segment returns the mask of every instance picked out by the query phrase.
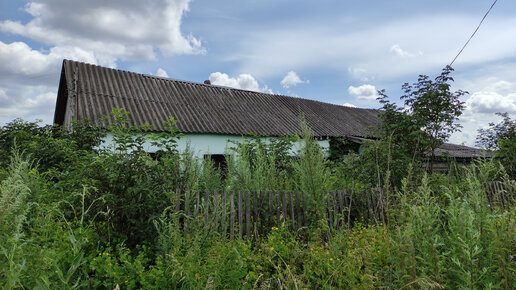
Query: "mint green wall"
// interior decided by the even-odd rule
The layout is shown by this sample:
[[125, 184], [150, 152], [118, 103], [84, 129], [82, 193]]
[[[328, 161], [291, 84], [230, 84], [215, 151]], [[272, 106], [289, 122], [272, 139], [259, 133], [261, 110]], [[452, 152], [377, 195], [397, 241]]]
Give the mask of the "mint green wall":
[[[231, 144], [228, 145], [228, 140], [239, 142], [243, 140], [243, 136], [210, 134], [184, 134], [178, 142], [178, 150], [183, 153], [189, 144], [191, 150], [196, 157], [203, 157], [204, 154], [224, 154], [227, 147], [231, 146]], [[112, 143], [112, 135], [108, 134], [106, 137], [104, 143], [100, 146], [104, 148], [109, 148]], [[158, 149], [154, 147], [147, 141], [144, 145], [146, 152], [154, 152]], [[317, 141], [323, 150], [327, 150], [329, 147], [329, 140]], [[295, 154], [301, 143], [296, 142], [291, 150], [292, 154]], [[265, 142], [275, 137], [263, 137], [262, 140]]]

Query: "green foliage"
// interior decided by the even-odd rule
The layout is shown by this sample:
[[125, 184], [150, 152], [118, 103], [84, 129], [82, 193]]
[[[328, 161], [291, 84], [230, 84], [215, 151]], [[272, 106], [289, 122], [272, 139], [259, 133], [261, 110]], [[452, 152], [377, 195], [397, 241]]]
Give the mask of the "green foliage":
[[448, 140], [449, 136], [461, 128], [460, 124], [456, 123], [464, 108], [464, 103], [458, 99], [468, 93], [460, 90], [451, 93], [450, 89], [453, 79], [450, 75], [453, 70], [450, 66], [446, 66], [440, 75], [436, 77], [434, 82], [428, 76], [420, 75], [417, 83], [410, 84], [406, 83], [401, 87], [405, 94], [399, 98], [404, 101], [404, 107], [398, 107], [395, 102], [390, 102], [384, 90], [379, 91], [379, 101], [383, 104], [381, 117], [382, 121], [380, 128], [382, 132], [382, 139], [388, 139], [409, 157], [418, 158], [430, 157], [430, 163], [433, 167], [435, 149]]
[[241, 142], [235, 143], [234, 147], [229, 148], [228, 157], [228, 171], [225, 182], [226, 189], [237, 189], [254, 191], [263, 190], [283, 190], [290, 189], [291, 185], [292, 164], [291, 163], [292, 158], [289, 154], [293, 143], [293, 138], [282, 137], [275, 139], [264, 141], [258, 136], [251, 136], [250, 138], [246, 138]]
[[326, 203], [328, 190], [332, 188], [330, 181], [330, 172], [323, 152], [315, 139], [314, 139], [310, 129], [303, 119], [301, 126], [303, 134], [303, 138], [298, 152], [299, 158], [292, 162], [298, 190], [304, 192], [307, 199], [307, 203], [311, 211], [310, 217], [314, 223], [320, 220], [324, 214], [324, 207]]
[[495, 155], [504, 166], [507, 172], [512, 178], [516, 178], [516, 120], [512, 120], [507, 113], [497, 113], [495, 114], [503, 118], [503, 120], [497, 124], [493, 123], [489, 123], [489, 128], [485, 129], [479, 129], [478, 132], [476, 144], [489, 150], [495, 150]]
[[[221, 288], [225, 289], [256, 288], [338, 289], [401, 288], [516, 288], [516, 197], [516, 183], [495, 160], [479, 160], [455, 176], [419, 173], [411, 157], [399, 152], [391, 139], [366, 143], [361, 154], [350, 154], [338, 162], [329, 163], [306, 127], [297, 158], [288, 157], [287, 142], [268, 143], [252, 138], [236, 145], [230, 155], [227, 174], [223, 177], [210, 160], [196, 160], [189, 151], [180, 155], [176, 150], [177, 130], [171, 127], [167, 136], [151, 133], [150, 128], [128, 128], [124, 111], [115, 111], [110, 134], [114, 147], [98, 146], [81, 139], [79, 132], [41, 133], [38, 138], [26, 133], [41, 130], [20, 121], [18, 129], [3, 130], [10, 136], [25, 136], [19, 147], [32, 154], [35, 150], [60, 155], [55, 158], [33, 160], [15, 150], [0, 153], [10, 160], [0, 177], [0, 288], [68, 289], [72, 288], [117, 289]], [[214, 219], [205, 219], [205, 201], [201, 199], [197, 216], [175, 208], [179, 199], [176, 188], [190, 195], [190, 203], [196, 190], [298, 190], [307, 192], [309, 224], [295, 231], [291, 230], [289, 221], [281, 218], [275, 225], [257, 224], [258, 233], [247, 240], [230, 240], [214, 227]], [[347, 227], [337, 228], [326, 221], [328, 189], [354, 189], [351, 212], [354, 219]], [[379, 186], [384, 189], [386, 206], [390, 205], [388, 224], [363, 218], [371, 208], [368, 204]], [[504, 190], [504, 206], [499, 202], [489, 203], [485, 188], [493, 181], [500, 182]], [[161, 150], [154, 160], [145, 151], [148, 135]], [[394, 179], [399, 179], [399, 186], [392, 186]]]
[[347, 155], [353, 153], [359, 153], [360, 144], [352, 141], [344, 137], [334, 137], [329, 139], [329, 144], [328, 158], [332, 161], [341, 161]]

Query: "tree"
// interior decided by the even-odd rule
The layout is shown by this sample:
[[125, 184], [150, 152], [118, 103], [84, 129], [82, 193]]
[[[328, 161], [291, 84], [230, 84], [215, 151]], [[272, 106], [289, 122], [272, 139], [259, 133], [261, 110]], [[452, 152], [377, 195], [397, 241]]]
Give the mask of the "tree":
[[475, 144], [486, 149], [495, 151], [495, 157], [499, 158], [502, 164], [505, 168], [508, 174], [513, 178], [516, 176], [516, 120], [512, 120], [509, 116], [507, 112], [503, 113], [497, 113], [495, 114], [503, 118], [498, 124], [493, 123], [489, 123], [489, 128], [485, 129], [479, 129]]
[[459, 99], [468, 92], [460, 90], [454, 92], [450, 91], [451, 83], [453, 79], [450, 75], [453, 70], [450, 66], [446, 66], [440, 75], [432, 82], [427, 75], [419, 75], [418, 82], [411, 84], [405, 83], [402, 87], [404, 94], [399, 98], [404, 101], [404, 107], [398, 107], [394, 102], [390, 102], [384, 90], [379, 91], [379, 101], [383, 104], [382, 125], [383, 137], [404, 146], [407, 153], [411, 152], [414, 157], [420, 155], [430, 157], [430, 168], [432, 172], [435, 155], [435, 149], [447, 141], [451, 134], [460, 130], [461, 126], [456, 122], [464, 109], [464, 103]]
[[478, 134], [476, 140], [476, 145], [489, 150], [498, 150], [500, 147], [499, 143], [502, 141], [511, 139], [516, 137], [516, 120], [513, 120], [509, 117], [507, 112], [503, 113], [498, 112], [497, 115], [503, 118], [501, 122], [497, 124], [493, 123], [494, 122], [489, 123], [489, 128], [485, 129], [477, 129]]

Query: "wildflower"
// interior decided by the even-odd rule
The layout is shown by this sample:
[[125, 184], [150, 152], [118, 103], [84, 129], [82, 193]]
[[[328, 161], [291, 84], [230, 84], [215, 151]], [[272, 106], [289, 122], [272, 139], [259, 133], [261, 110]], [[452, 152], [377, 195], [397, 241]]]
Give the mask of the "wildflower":
[[463, 198], [462, 201], [465, 202], [466, 202], [466, 199]]
[[311, 248], [310, 247], [310, 251], [313, 251], [315, 249]]
[[510, 255], [510, 259], [513, 260], [514, 258], [514, 256], [512, 255]]
[[271, 246], [270, 251], [273, 251], [275, 249], [272, 247]]
[[486, 206], [491, 207], [491, 205], [489, 204]]
[[200, 277], [199, 273], [195, 273], [195, 279], [198, 280], [200, 279]]
[[333, 261], [333, 258], [329, 258], [329, 261]]

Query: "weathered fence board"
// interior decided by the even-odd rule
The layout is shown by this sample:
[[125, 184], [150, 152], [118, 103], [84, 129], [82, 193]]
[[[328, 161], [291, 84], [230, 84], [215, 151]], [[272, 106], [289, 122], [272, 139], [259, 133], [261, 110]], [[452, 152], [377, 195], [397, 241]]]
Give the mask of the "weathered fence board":
[[[185, 218], [180, 219], [185, 233], [191, 233], [190, 226], [195, 225], [194, 221], [204, 220], [211, 230], [219, 232], [225, 238], [228, 234], [231, 239], [256, 236], [263, 230], [270, 230], [271, 227], [284, 225], [296, 231], [307, 224], [307, 199], [304, 193], [296, 191], [275, 191], [271, 190], [255, 191], [232, 190], [228, 191], [206, 190], [202, 192], [196, 190], [182, 194], [175, 202], [174, 209], [178, 211], [183, 211]], [[386, 198], [382, 189], [376, 189], [356, 192], [350, 189], [336, 190], [328, 192], [325, 204], [326, 208], [326, 215], [330, 228], [346, 226], [350, 228], [355, 220], [361, 220], [379, 223], [388, 221], [387, 217]], [[516, 190], [513, 185], [510, 189], [501, 182], [494, 182], [483, 186], [489, 203], [503, 208], [515, 204]]]

